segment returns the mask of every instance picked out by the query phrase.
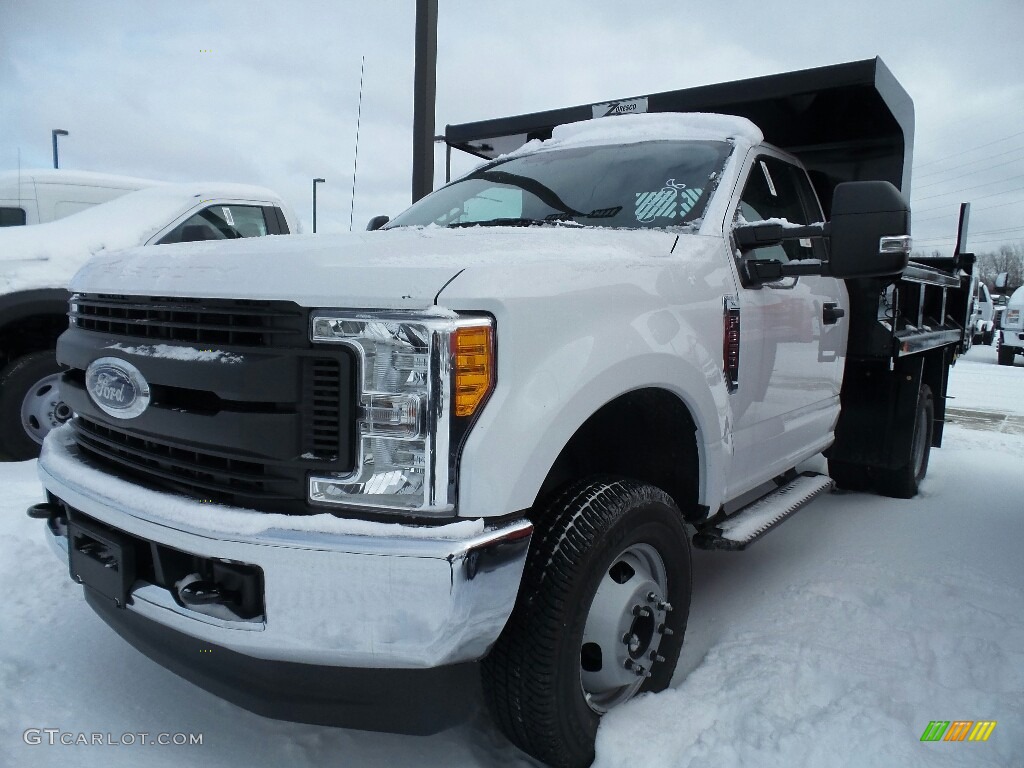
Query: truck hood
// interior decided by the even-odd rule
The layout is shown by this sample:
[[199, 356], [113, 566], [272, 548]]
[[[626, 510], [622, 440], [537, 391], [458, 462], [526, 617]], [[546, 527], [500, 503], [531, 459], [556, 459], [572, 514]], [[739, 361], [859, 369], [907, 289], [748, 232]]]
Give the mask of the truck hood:
[[[413, 228], [335, 235], [268, 237], [227, 242], [152, 246], [96, 256], [77, 273], [70, 286], [74, 292], [291, 301], [306, 307], [421, 309], [444, 301], [443, 289], [456, 278], [488, 298], [499, 298], [522, 287], [524, 279], [545, 282], [553, 269], [557, 274], [623, 268], [636, 259], [668, 255], [678, 236], [664, 232], [551, 226], [522, 228]], [[507, 280], [510, 271], [519, 276], [517, 280]]]

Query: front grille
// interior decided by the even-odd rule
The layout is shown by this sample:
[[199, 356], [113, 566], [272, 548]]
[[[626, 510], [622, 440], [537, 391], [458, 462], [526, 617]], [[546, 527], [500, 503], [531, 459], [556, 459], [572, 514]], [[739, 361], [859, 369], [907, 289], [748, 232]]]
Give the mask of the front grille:
[[162, 488], [176, 490], [198, 498], [227, 503], [240, 503], [246, 498], [272, 502], [283, 502], [296, 497], [297, 484], [295, 476], [277, 475], [266, 464], [234, 458], [227, 458], [142, 437], [98, 423], [79, 415], [73, 421], [79, 448], [90, 457], [107, 465], [115, 465], [123, 472]]
[[102, 294], [83, 294], [72, 298], [71, 322], [78, 328], [110, 335], [161, 341], [252, 347], [306, 346], [306, 313], [292, 302], [153, 297], [132, 297]]
[[[72, 298], [71, 326], [62, 338], [59, 351], [70, 370], [64, 374], [65, 398], [75, 412], [75, 436], [83, 457], [108, 472], [148, 487], [244, 508], [291, 514], [317, 513], [308, 502], [306, 480], [308, 472], [348, 472], [352, 469], [355, 434], [355, 362], [350, 349], [313, 347], [308, 337], [308, 311], [291, 302], [79, 294]], [[148, 409], [127, 422], [108, 418], [86, 392], [85, 370], [109, 349], [136, 366], [149, 384], [152, 398]], [[218, 352], [220, 362], [206, 361], [195, 352]]]

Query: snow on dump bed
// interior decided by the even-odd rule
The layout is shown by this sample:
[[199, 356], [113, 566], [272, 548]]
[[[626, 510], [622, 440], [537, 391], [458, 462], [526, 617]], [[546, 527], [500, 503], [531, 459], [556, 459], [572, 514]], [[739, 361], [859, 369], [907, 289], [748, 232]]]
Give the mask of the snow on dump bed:
[[41, 288], [64, 288], [81, 265], [97, 254], [142, 245], [180, 216], [208, 199], [231, 199], [276, 202], [280, 199], [268, 189], [247, 185], [215, 183], [162, 184], [130, 193], [56, 221], [43, 224], [0, 229], [0, 293]]
[[39, 466], [50, 469], [57, 475], [103, 493], [112, 505], [139, 509], [151, 521], [166, 524], [178, 524], [201, 534], [212, 532], [231, 535], [250, 536], [276, 531], [299, 531], [341, 535], [376, 536], [399, 538], [464, 539], [484, 531], [483, 520], [466, 520], [438, 526], [416, 526], [339, 518], [327, 513], [303, 516], [268, 513], [216, 504], [208, 504], [180, 495], [149, 490], [91, 468], [76, 458], [71, 424], [49, 433], [42, 451]]
[[712, 113], [651, 113], [647, 114], [623, 115], [583, 121], [557, 126], [553, 129], [551, 138], [545, 141], [532, 140], [511, 154], [511, 156], [528, 153], [542, 149], [547, 150], [567, 147], [632, 143], [662, 140], [731, 140], [735, 143], [751, 146], [761, 143], [764, 138], [759, 128], [746, 118]]

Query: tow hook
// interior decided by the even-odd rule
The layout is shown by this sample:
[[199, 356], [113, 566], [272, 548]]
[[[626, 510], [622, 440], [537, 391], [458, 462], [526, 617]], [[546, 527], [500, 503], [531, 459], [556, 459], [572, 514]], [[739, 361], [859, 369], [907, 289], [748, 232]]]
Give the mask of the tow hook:
[[62, 508], [58, 505], [47, 502], [40, 502], [29, 507], [26, 511], [28, 517], [35, 519], [48, 520], [59, 516], [63, 514]]
[[193, 573], [177, 582], [175, 586], [179, 598], [185, 606], [192, 607], [218, 604], [226, 606], [234, 602], [236, 595], [232, 592], [224, 590], [214, 582], [203, 580], [199, 574]]

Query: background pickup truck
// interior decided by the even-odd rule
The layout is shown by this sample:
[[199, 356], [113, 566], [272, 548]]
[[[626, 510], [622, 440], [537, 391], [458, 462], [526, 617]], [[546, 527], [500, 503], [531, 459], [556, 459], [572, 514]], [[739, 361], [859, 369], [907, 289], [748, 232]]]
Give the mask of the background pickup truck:
[[67, 284], [76, 271], [95, 254], [136, 246], [285, 234], [295, 231], [295, 218], [283, 201], [268, 189], [253, 186], [211, 183], [156, 184], [121, 196], [53, 222], [0, 230], [0, 460], [26, 460], [37, 456], [45, 434], [71, 417], [71, 412], [60, 399], [57, 384], [60, 369], [54, 357], [55, 340], [67, 326]]
[[[929, 449], [941, 443], [948, 368], [966, 339], [973, 259], [967, 253], [929, 264], [908, 264], [910, 219], [906, 203], [913, 133], [913, 103], [879, 59], [844, 65], [447, 128], [448, 145], [494, 159], [418, 202], [379, 231], [341, 236], [217, 244], [201, 250], [170, 247], [155, 261], [142, 252], [95, 258], [72, 282], [72, 325], [57, 343], [65, 396], [76, 417], [47, 438], [38, 467], [49, 501], [30, 510], [98, 613], [128, 640], [177, 672], [260, 713], [325, 722], [327, 696], [313, 691], [317, 678], [330, 679], [350, 711], [372, 706], [387, 690], [387, 713], [463, 698], [431, 674], [481, 660], [484, 695], [499, 726], [523, 750], [553, 765], [587, 765], [600, 716], [638, 693], [668, 686], [682, 646], [690, 599], [690, 546], [741, 551], [835, 483], [911, 497], [927, 471]], [[416, 694], [389, 684], [400, 671], [430, 685]], [[343, 687], [324, 668], [353, 673]]]

